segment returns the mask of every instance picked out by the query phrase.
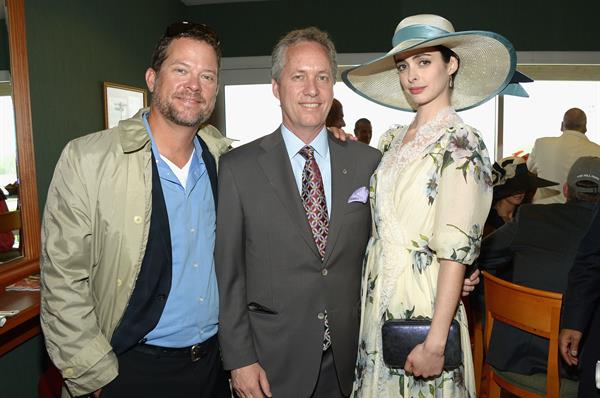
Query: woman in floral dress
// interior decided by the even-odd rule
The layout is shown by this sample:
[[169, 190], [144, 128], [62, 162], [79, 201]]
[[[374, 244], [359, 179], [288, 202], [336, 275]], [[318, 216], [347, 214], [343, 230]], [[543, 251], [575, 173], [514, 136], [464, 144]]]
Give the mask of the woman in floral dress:
[[[463, 122], [455, 111], [472, 107], [488, 100], [504, 88], [513, 74], [516, 60], [513, 46], [501, 36], [490, 32], [455, 32], [450, 22], [436, 15], [419, 15], [403, 19], [393, 36], [394, 49], [385, 56], [344, 73], [343, 80], [356, 92], [380, 104], [404, 110], [417, 111], [410, 126], [392, 126], [381, 139], [379, 148], [385, 154], [371, 181], [371, 202], [374, 228], [367, 250], [363, 279], [362, 312], [354, 397], [476, 397], [475, 384], [466, 317], [459, 298], [466, 267], [473, 263], [479, 252], [482, 230], [492, 200], [491, 169], [487, 151], [478, 131]], [[385, 319], [432, 318], [431, 328], [424, 343], [417, 345], [409, 355], [404, 368], [388, 368], [382, 360], [381, 328]], [[443, 371], [445, 345], [453, 318], [460, 324], [463, 365], [450, 371]]]

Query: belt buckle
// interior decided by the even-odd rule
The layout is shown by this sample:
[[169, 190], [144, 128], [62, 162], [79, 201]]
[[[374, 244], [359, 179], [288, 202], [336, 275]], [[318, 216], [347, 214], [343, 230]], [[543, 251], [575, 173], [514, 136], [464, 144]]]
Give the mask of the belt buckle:
[[203, 357], [205, 353], [202, 346], [202, 342], [198, 344], [194, 344], [190, 349], [191, 358], [192, 362], [195, 362], [199, 360]]

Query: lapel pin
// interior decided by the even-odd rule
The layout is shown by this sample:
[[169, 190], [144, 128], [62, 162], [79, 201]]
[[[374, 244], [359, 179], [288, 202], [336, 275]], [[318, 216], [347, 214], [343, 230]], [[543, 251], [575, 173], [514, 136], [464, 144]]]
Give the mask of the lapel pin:
[[343, 169], [342, 172], [342, 174], [347, 174], [347, 169]]

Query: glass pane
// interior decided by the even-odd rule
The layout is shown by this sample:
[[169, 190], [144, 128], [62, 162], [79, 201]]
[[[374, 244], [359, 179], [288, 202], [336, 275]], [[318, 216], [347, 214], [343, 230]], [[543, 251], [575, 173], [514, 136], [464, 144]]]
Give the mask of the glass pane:
[[9, 224], [17, 227], [20, 222], [15, 223], [13, 215], [18, 209], [19, 200], [18, 183], [16, 163], [16, 141], [14, 115], [12, 99], [10, 95], [10, 82], [0, 82], [0, 141], [3, 145], [0, 145], [0, 263], [5, 262], [20, 256], [21, 239], [19, 227], [13, 230], [5, 230], [4, 226]]
[[503, 156], [508, 156], [519, 151], [526, 153], [530, 152], [537, 138], [548, 136], [559, 136], [563, 114], [569, 109], [575, 107], [582, 109], [587, 114], [587, 137], [594, 142], [600, 142], [600, 117], [598, 105], [600, 101], [600, 82], [594, 81], [536, 81], [532, 83], [522, 84], [531, 97], [527, 98], [505, 96], [504, 131], [504, 145]]

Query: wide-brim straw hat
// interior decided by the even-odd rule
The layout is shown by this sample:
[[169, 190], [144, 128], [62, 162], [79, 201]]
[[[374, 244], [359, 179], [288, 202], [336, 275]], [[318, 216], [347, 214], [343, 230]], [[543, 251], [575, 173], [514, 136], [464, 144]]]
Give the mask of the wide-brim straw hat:
[[398, 25], [392, 40], [393, 48], [386, 55], [343, 72], [342, 79], [350, 88], [362, 96], [372, 101], [385, 106], [406, 111], [416, 111], [416, 105], [411, 103], [401, 87], [394, 59], [395, 55], [422, 48], [437, 46], [445, 46], [454, 52], [459, 58], [460, 66], [455, 76], [450, 101], [452, 107], [458, 111], [474, 107], [497, 95], [510, 81], [516, 66], [516, 53], [510, 41], [496, 33], [484, 31], [471, 31], [455, 32], [452, 24], [443, 17], [430, 14], [422, 14], [405, 18]]

